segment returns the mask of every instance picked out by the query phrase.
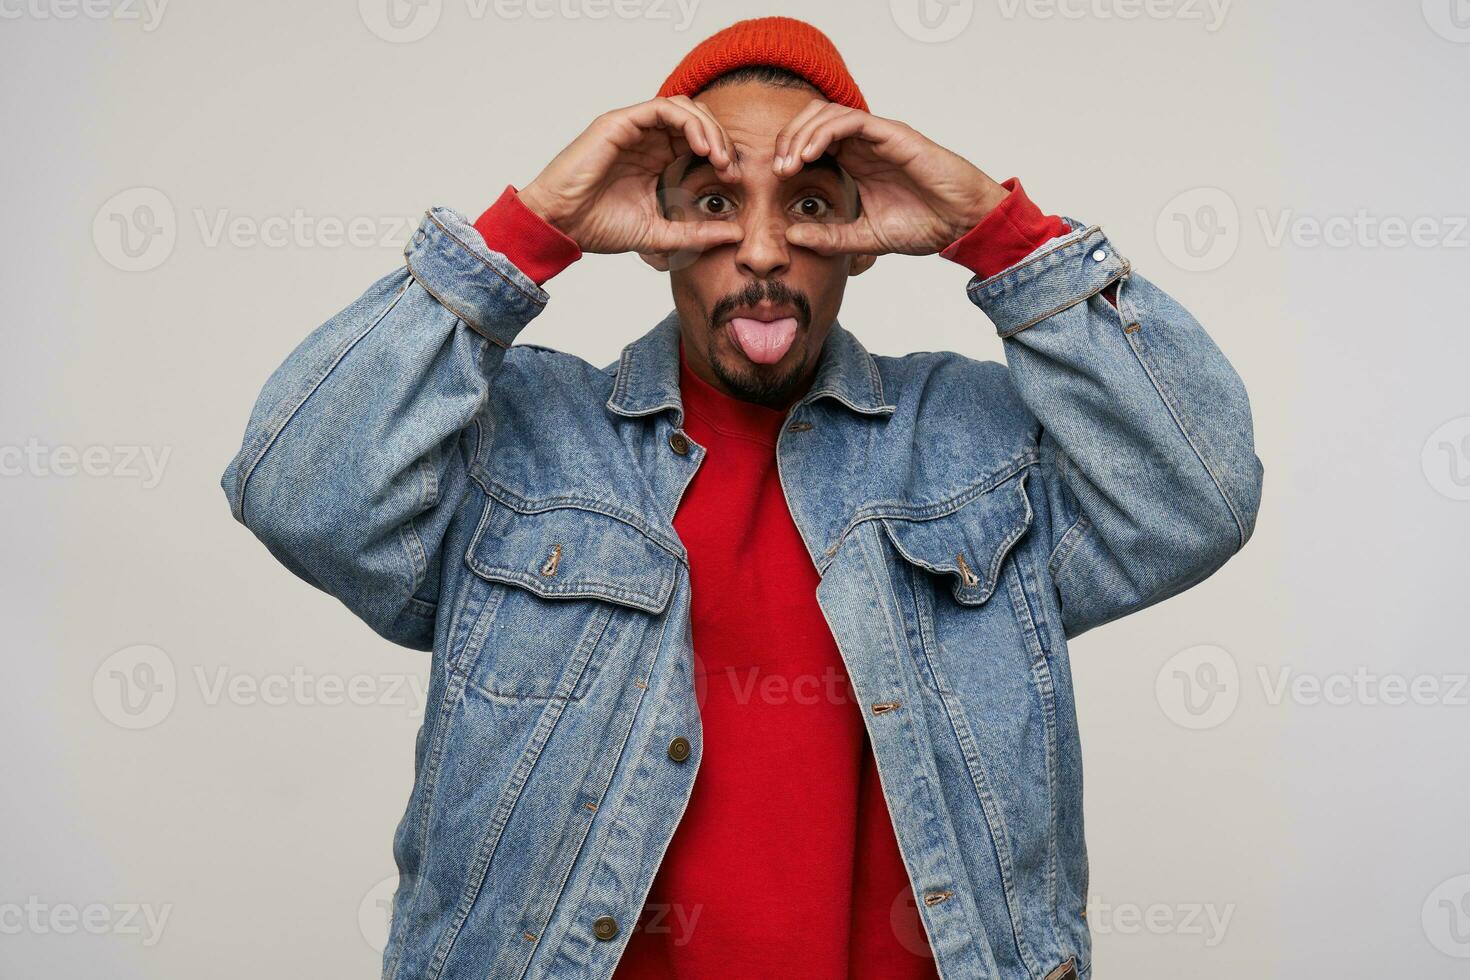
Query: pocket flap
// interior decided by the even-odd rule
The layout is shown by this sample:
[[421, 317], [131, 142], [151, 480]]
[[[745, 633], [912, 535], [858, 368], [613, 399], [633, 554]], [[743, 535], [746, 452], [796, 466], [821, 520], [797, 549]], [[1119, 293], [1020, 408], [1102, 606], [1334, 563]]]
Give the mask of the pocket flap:
[[482, 578], [518, 586], [545, 598], [594, 598], [654, 613], [663, 612], [671, 597], [676, 579], [678, 559], [633, 525], [600, 512], [573, 506], [558, 506], [543, 510], [520, 511], [491, 498], [465, 558], [470, 568]]
[[1021, 538], [1031, 524], [1033, 515], [1025, 490], [1026, 470], [950, 512], [937, 517], [915, 518], [896, 516], [882, 518], [883, 526], [900, 555], [910, 563], [937, 574], [953, 576], [954, 581], [952, 592], [958, 602], [977, 606], [988, 600], [995, 588], [1002, 561], [1014, 543]]

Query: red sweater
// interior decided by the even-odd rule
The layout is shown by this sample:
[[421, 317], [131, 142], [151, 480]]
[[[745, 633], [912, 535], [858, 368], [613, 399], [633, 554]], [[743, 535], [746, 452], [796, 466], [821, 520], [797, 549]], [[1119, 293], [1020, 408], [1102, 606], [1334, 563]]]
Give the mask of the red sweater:
[[[688, 553], [692, 588], [692, 635], [703, 744], [699, 776], [615, 974], [615, 980], [705, 980], [712, 977], [802, 977], [806, 980], [935, 980], [937, 973], [887, 810], [867, 734], [842, 659], [814, 595], [819, 578], [786, 506], [776, 467], [775, 446], [785, 412], [728, 397], [687, 368], [680, 345], [680, 375], [686, 434], [707, 452], [677, 509], [673, 524]], [[1002, 205], [941, 254], [988, 278], [1047, 240], [1068, 230], [1059, 218], [1042, 216], [1013, 178]], [[540, 284], [581, 256], [577, 244], [524, 207], [510, 185], [475, 225], [487, 242]]]

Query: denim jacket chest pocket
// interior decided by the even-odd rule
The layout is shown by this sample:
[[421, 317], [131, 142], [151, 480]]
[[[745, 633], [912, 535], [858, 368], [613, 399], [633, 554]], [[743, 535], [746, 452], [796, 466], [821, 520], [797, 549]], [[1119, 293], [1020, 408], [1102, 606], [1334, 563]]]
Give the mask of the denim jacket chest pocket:
[[1036, 577], [1024, 571], [1022, 549], [1035, 517], [1026, 489], [1029, 467], [939, 516], [887, 516], [880, 520], [894, 553], [894, 584], [924, 680], [941, 692], [974, 691], [980, 684], [999, 691], [1033, 675], [1043, 648], [1037, 622], [1039, 603]]
[[641, 530], [616, 517], [582, 506], [561, 504], [512, 506], [487, 494], [484, 511], [465, 556], [473, 575], [459, 610], [449, 665], [465, 675], [468, 691], [493, 699], [582, 699], [615, 651], [622, 654], [619, 661], [634, 661], [650, 622], [665, 611], [676, 587], [678, 559]]

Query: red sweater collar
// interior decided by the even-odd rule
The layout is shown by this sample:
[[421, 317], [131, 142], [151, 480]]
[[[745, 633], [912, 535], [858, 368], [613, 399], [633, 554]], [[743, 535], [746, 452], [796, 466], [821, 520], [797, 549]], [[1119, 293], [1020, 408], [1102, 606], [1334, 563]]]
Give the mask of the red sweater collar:
[[686, 413], [693, 413], [717, 430], [726, 434], [747, 436], [774, 445], [787, 411], [748, 402], [726, 394], [695, 374], [687, 363], [681, 336], [679, 343], [680, 380], [681, 398]]

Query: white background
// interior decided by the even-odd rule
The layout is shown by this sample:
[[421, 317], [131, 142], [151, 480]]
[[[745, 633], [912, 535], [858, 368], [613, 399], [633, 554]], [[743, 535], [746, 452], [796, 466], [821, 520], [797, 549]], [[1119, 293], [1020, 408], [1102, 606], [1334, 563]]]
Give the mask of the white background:
[[[409, 227], [432, 204], [475, 216], [510, 182], [522, 186], [599, 112], [648, 99], [685, 50], [735, 19], [778, 12], [809, 19], [833, 37], [876, 114], [904, 120], [1002, 179], [1017, 174], [1042, 208], [1102, 225], [1126, 257], [1199, 316], [1247, 382], [1267, 478], [1257, 533], [1244, 552], [1198, 589], [1077, 640], [1073, 652], [1085, 756], [1097, 977], [1470, 977], [1470, 709], [1467, 590], [1470, 549], [1470, 245], [1465, 96], [1470, 78], [1470, 7], [1465, 0], [1304, 2], [1169, 0], [932, 0], [926, 28], [913, 0], [860, 4], [562, 0], [482, 6], [475, 0], [428, 0], [395, 31], [380, 1], [131, 4], [0, 0], [0, 115], [4, 136], [0, 389], [0, 601], [5, 629], [0, 882], [0, 977], [375, 977], [392, 870], [391, 835], [407, 799], [426, 657], [381, 642], [335, 601], [288, 575], [230, 515], [218, 482], [263, 380], [299, 339], [398, 263]], [[851, 285], [840, 319], [877, 353], [939, 348], [999, 359], [1000, 342], [964, 293], [967, 271], [938, 258], [888, 257]], [[672, 308], [666, 278], [627, 256], [588, 256], [548, 284], [553, 301], [522, 337], [606, 363]], [[333, 226], [366, 221], [367, 244], [333, 244]]]

